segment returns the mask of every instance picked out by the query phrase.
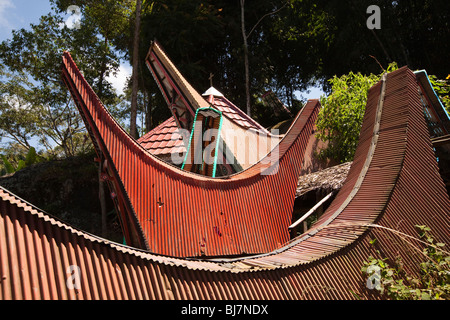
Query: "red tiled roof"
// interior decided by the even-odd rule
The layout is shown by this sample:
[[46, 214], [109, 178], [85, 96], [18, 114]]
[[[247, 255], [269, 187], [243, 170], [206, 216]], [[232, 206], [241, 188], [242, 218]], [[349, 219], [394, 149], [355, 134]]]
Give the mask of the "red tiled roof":
[[141, 145], [151, 153], [155, 155], [167, 155], [173, 153], [182, 153], [186, 151], [183, 141], [179, 133], [177, 125], [175, 121], [174, 117], [171, 117], [137, 140]]

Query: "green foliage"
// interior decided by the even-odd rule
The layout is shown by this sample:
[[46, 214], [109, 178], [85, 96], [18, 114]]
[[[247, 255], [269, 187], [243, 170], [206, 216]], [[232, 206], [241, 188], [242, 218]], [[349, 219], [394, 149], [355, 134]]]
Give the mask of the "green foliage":
[[[367, 76], [357, 73], [351, 72], [340, 77], [335, 76], [329, 80], [331, 87], [331, 93], [328, 97], [322, 96], [320, 100], [322, 107], [316, 123], [318, 132], [317, 137], [321, 140], [328, 143], [326, 148], [322, 150], [318, 156], [322, 159], [330, 159], [339, 163], [344, 163], [353, 160], [354, 155], [359, 139], [359, 135], [366, 106], [368, 89], [380, 80], [382, 74], [378, 75], [371, 74]], [[393, 63], [389, 65], [387, 72], [393, 71], [397, 69], [397, 65]]]
[[[1, 157], [4, 166], [1, 170], [1, 175], [12, 173], [16, 172], [26, 167], [41, 161], [43, 159], [37, 153], [34, 147], [30, 147], [28, 151], [25, 156], [22, 155], [16, 156], [16, 159], [8, 159], [8, 157], [2, 154]], [[15, 161], [18, 165], [12, 165]]]
[[420, 277], [409, 276], [403, 268], [401, 258], [397, 258], [393, 266], [390, 266], [386, 258], [380, 259], [370, 256], [361, 269], [363, 273], [369, 275], [368, 284], [373, 286], [382, 296], [396, 300], [446, 300], [450, 299], [450, 256], [442, 248], [446, 245], [442, 243], [436, 243], [434, 239], [430, 234], [430, 228], [425, 226], [418, 225], [415, 227], [419, 230], [421, 240], [427, 244], [422, 253], [426, 260], [420, 264]]
[[6, 173], [12, 173], [16, 171], [16, 170], [4, 155], [1, 155], [1, 157], [3, 161], [5, 167]]
[[[378, 65], [369, 55], [376, 56], [384, 66], [392, 61], [423, 69], [442, 78], [442, 70], [448, 71], [448, 59], [442, 54], [449, 45], [447, 28], [443, 22], [448, 21], [448, 0], [420, 0], [411, 5], [396, 1], [379, 1], [383, 14], [383, 27], [375, 33], [367, 29], [365, 12], [370, 1], [261, 0], [257, 2], [247, 2], [245, 15], [248, 37], [251, 91], [253, 112], [260, 122], [269, 122], [271, 110], [257, 101], [269, 88], [295, 113], [299, 104], [295, 94], [314, 84], [324, 84], [327, 90], [334, 83], [324, 81], [335, 75], [349, 74], [349, 70], [355, 70], [353, 77], [378, 72]], [[131, 61], [136, 1], [122, 0], [50, 0], [55, 11], [43, 17], [29, 28], [14, 31], [11, 38], [0, 45], [0, 62], [12, 76], [4, 78], [3, 97], [0, 124], [3, 136], [29, 148], [31, 137], [38, 139], [40, 144], [55, 156], [72, 155], [87, 149], [84, 129], [66, 88], [59, 83], [62, 50], [69, 50], [88, 81], [105, 104], [125, 125], [128, 121], [129, 96], [117, 96], [107, 78], [118, 71], [121, 58]], [[195, 88], [201, 92], [209, 87], [209, 74], [214, 73], [214, 85], [238, 106], [245, 107], [243, 43], [241, 31], [239, 1], [168, 0], [164, 1], [143, 1], [139, 67], [139, 113], [146, 116], [140, 127], [150, 129], [170, 117], [170, 111], [144, 63], [150, 41], [158, 39], [177, 66]], [[361, 96], [352, 100], [352, 109], [334, 111], [345, 120], [342, 124], [352, 127], [338, 132], [340, 143], [352, 150], [355, 144], [354, 136], [361, 113], [356, 106], [365, 97]], [[79, 5], [81, 13], [81, 29], [60, 28], [69, 5]], [[340, 154], [323, 156], [336, 156], [341, 161], [352, 157], [345, 149]], [[20, 111], [12, 106], [11, 97], [22, 100]], [[368, 85], [361, 83], [363, 89]]]
[[[328, 80], [331, 87], [331, 94], [326, 97], [322, 96], [320, 100], [322, 107], [316, 123], [318, 131], [317, 136], [319, 139], [328, 143], [326, 148], [322, 150], [318, 156], [323, 160], [328, 159], [340, 163], [344, 163], [353, 160], [354, 155], [359, 139], [359, 135], [366, 106], [368, 89], [381, 79], [382, 73], [378, 75], [371, 74], [367, 76], [357, 73], [351, 72], [340, 77], [335, 76]], [[438, 95], [444, 104], [446, 109], [450, 114], [450, 86], [447, 80], [439, 80], [435, 75], [429, 75], [430, 82]], [[389, 65], [386, 72], [391, 72], [399, 68], [395, 62]]]
[[[450, 2], [446, 0], [418, 0], [414, 1], [370, 0], [330, 0], [326, 1], [316, 1], [319, 10], [324, 10], [329, 16], [325, 23], [331, 31], [332, 36], [327, 50], [321, 52], [323, 63], [321, 72], [327, 79], [336, 74], [340, 75], [345, 74], [350, 70], [359, 71], [363, 74], [378, 73], [378, 66], [370, 56], [375, 56], [383, 66], [393, 61], [397, 62], [399, 66], [408, 66], [412, 69], [426, 69], [429, 74], [435, 74], [439, 78], [446, 77], [450, 69], [450, 61], [447, 56], [450, 51], [450, 36], [447, 23], [450, 17]], [[381, 12], [381, 29], [371, 30], [365, 25], [369, 15], [365, 12], [370, 5], [379, 5]]]
[[118, 96], [106, 78], [118, 69], [118, 57], [110, 49], [110, 45], [99, 36], [95, 21], [83, 18], [80, 29], [66, 27], [62, 17], [50, 12], [48, 15], [42, 16], [37, 24], [31, 24], [28, 29], [13, 30], [11, 38], [0, 43], [0, 61], [2, 65], [2, 78], [0, 82], [0, 136], [6, 139], [8, 143], [17, 143], [28, 149], [33, 145], [46, 152], [50, 158], [57, 158], [73, 156], [88, 151], [92, 146], [79, 113], [68, 90], [61, 81], [61, 59], [63, 51], [70, 51], [88, 81], [95, 89], [100, 98], [108, 105], [118, 103]]
[[443, 103], [445, 108], [446, 108], [446, 112], [450, 114], [450, 80], [449, 82], [450, 76], [445, 79], [437, 79], [437, 76], [433, 75], [429, 75], [428, 77], [435, 91]]
[[34, 147], [31, 147], [28, 152], [25, 158], [24, 163], [27, 166], [31, 165], [37, 162], [38, 160], [38, 156], [36, 151]]
[[320, 151], [320, 156], [322, 159], [329, 158], [340, 163], [344, 163], [352, 160], [356, 149], [357, 144], [367, 99], [367, 92], [370, 87], [378, 81], [378, 77], [373, 75], [368, 76], [364, 76], [359, 73], [351, 72], [338, 78], [336, 76], [329, 80], [332, 88], [332, 93], [327, 97], [322, 97], [320, 100], [322, 107], [317, 120], [318, 138], [328, 143], [327, 148]]
[[0, 138], [8, 138], [27, 148], [30, 148], [29, 141], [36, 132], [38, 120], [38, 110], [32, 105], [29, 102], [33, 93], [32, 89], [32, 85], [28, 80], [24, 74], [17, 74], [13, 75], [8, 73], [3, 73], [2, 76], [8, 80], [0, 81]]

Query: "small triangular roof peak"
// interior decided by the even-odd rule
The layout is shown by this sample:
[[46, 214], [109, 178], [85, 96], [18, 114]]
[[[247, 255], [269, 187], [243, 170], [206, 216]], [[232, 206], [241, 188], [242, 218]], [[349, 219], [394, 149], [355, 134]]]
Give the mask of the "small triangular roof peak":
[[204, 96], [210, 96], [223, 97], [224, 95], [216, 89], [214, 87], [210, 87], [206, 92], [201, 95]]

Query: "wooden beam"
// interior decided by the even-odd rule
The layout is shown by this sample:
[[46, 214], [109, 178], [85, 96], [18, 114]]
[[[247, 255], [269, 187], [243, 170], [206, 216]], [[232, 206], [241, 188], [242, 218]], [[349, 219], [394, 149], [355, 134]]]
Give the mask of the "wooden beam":
[[299, 219], [291, 225], [290, 224], [289, 229], [296, 227], [299, 224], [305, 220], [312, 214], [326, 201], [335, 193], [333, 192], [332, 192], [326, 196], [305, 214]]

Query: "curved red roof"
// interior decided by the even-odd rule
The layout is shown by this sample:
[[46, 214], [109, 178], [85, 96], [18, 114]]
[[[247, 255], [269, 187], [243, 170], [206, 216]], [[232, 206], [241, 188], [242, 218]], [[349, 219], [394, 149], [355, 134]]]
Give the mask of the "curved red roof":
[[110, 177], [110, 185], [117, 197], [118, 206], [127, 243], [154, 253], [180, 257], [240, 255], [246, 253], [261, 253], [276, 249], [289, 239], [288, 227], [290, 223], [297, 181], [301, 168], [305, 151], [314, 128], [320, 105], [317, 100], [308, 102], [293, 122], [289, 131], [275, 148], [260, 161], [247, 169], [233, 175], [214, 179], [190, 173], [161, 161], [148, 152], [125, 132], [107, 111], [77, 68], [68, 52], [63, 55], [63, 78], [71, 92], [84, 119], [100, 157], [106, 161], [105, 171]]

